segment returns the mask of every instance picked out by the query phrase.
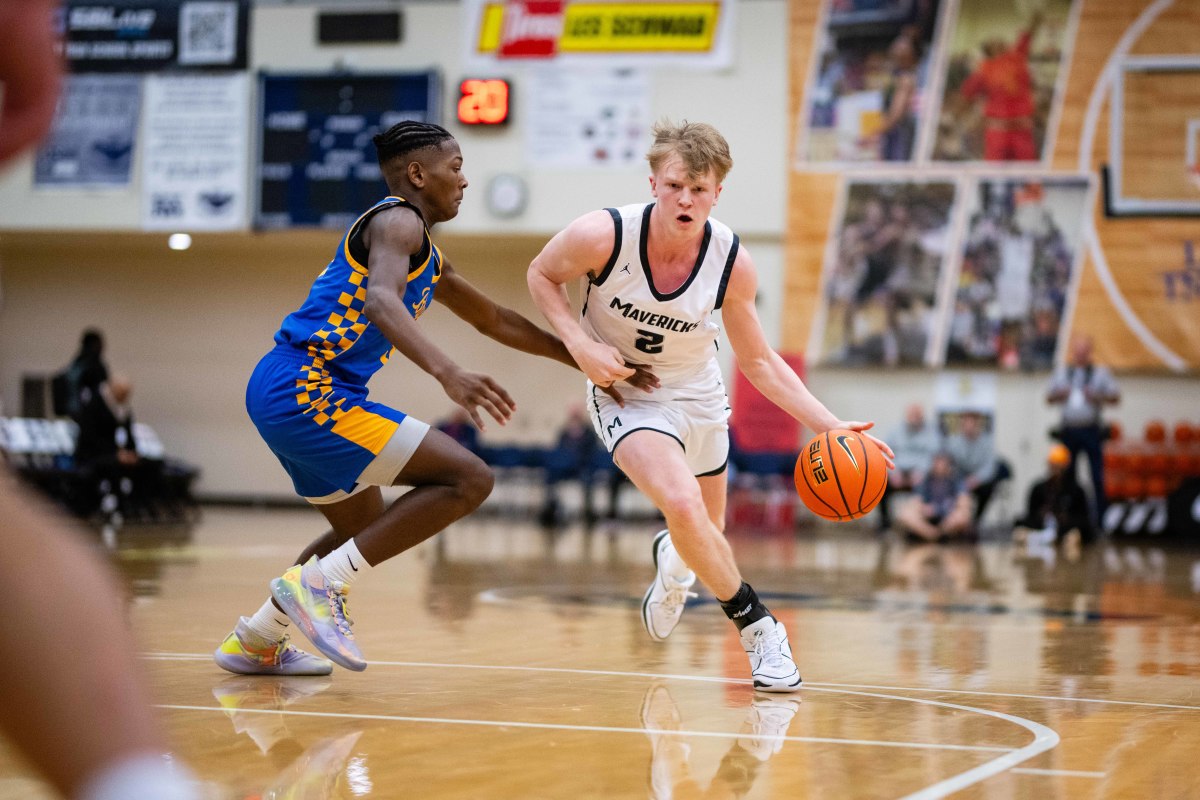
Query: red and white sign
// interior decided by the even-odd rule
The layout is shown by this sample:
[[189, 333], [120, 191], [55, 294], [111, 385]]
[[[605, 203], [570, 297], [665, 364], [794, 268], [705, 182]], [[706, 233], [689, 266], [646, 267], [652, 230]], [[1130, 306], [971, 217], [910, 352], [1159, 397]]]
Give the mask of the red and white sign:
[[505, 4], [501, 40], [497, 55], [501, 58], [549, 58], [556, 55], [558, 42], [563, 30], [564, 0], [508, 0]]

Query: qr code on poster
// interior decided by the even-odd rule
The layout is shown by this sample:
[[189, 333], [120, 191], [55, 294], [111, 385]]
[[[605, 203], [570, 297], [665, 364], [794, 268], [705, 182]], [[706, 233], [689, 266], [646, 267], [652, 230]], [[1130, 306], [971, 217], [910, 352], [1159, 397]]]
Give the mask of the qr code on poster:
[[179, 26], [179, 64], [208, 65], [232, 64], [236, 59], [238, 3], [218, 0], [193, 2], [183, 2], [180, 9]]

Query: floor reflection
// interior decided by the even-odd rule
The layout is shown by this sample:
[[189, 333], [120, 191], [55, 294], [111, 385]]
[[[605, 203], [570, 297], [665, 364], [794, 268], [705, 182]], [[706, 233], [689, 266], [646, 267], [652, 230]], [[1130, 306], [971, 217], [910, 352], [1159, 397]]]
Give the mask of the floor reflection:
[[747, 691], [745, 695], [746, 713], [738, 733], [721, 759], [713, 777], [706, 783], [697, 775], [709, 773], [711, 765], [706, 762], [692, 767], [691, 746], [687, 741], [685, 722], [666, 682], [654, 681], [648, 687], [642, 701], [640, 719], [651, 745], [650, 767], [648, 773], [649, 796], [654, 800], [682, 800], [686, 798], [740, 798], [745, 796], [755, 784], [761, 768], [784, 747], [790, 724], [801, 706], [800, 695], [775, 696]]

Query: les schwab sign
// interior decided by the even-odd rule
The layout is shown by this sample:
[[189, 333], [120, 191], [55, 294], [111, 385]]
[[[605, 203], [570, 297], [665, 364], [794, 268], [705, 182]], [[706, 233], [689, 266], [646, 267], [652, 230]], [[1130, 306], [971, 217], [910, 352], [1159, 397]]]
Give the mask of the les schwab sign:
[[706, 2], [631, 2], [596, 0], [575, 3], [570, 0], [474, 0], [469, 6], [468, 60], [476, 64], [493, 64], [515, 59], [551, 59], [613, 64], [622, 63], [647, 64], [678, 63], [719, 67], [729, 64], [733, 17], [733, 0], [710, 0]]

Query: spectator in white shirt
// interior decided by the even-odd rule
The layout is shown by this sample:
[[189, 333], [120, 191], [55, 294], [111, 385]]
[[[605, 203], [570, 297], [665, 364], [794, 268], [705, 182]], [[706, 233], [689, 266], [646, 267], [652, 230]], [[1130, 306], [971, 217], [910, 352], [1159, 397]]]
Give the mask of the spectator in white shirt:
[[1056, 435], [1072, 455], [1068, 473], [1074, 477], [1077, 473], [1076, 465], [1080, 452], [1086, 454], [1090, 470], [1096, 518], [1103, 514], [1106, 504], [1104, 485], [1102, 447], [1107, 431], [1102, 419], [1103, 406], [1119, 402], [1120, 391], [1109, 369], [1094, 364], [1092, 338], [1080, 336], [1071, 342], [1070, 364], [1056, 370], [1047, 389], [1047, 402], [1062, 405], [1062, 421]]

